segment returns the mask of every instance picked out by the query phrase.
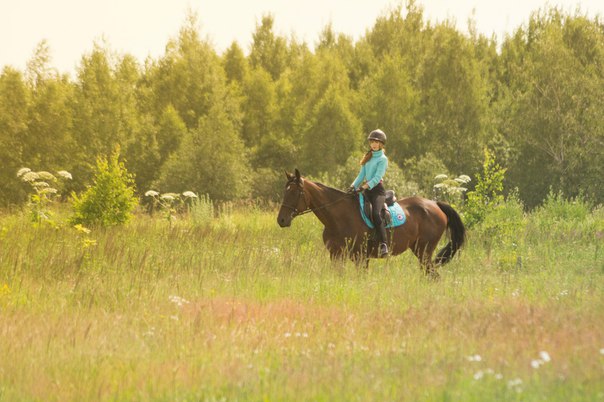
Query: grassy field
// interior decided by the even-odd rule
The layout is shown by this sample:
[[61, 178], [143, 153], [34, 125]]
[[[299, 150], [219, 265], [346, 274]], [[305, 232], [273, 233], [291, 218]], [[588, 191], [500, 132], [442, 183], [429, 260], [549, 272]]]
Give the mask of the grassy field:
[[332, 266], [321, 241], [321, 225], [313, 216], [298, 217], [288, 230], [276, 226], [276, 212], [253, 211], [232, 211], [200, 225], [181, 218], [175, 224], [141, 215], [125, 227], [79, 231], [73, 228], [32, 227], [25, 216], [0, 216], [0, 401], [174, 400], [194, 401], [604, 401], [604, 251], [601, 228], [602, 210], [574, 221], [556, 224], [541, 217], [525, 218], [522, 229], [503, 239], [489, 236], [489, 230], [471, 230], [463, 254], [441, 270], [441, 281], [433, 282], [424, 278], [412, 253], [371, 263], [367, 272], [348, 262]]

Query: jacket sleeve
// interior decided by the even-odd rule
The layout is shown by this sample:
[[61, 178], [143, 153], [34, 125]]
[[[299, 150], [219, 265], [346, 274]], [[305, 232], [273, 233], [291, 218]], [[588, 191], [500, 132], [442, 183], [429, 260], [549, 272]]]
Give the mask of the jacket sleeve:
[[362, 165], [362, 166], [358, 175], [352, 184], [352, 186], [356, 189], [359, 187], [363, 180], [365, 176], [365, 165]]
[[369, 189], [371, 189], [377, 185], [383, 178], [385, 174], [388, 164], [388, 160], [387, 158], [383, 158], [383, 159], [379, 161], [377, 168], [376, 166], [376, 171], [374, 175], [368, 182]]

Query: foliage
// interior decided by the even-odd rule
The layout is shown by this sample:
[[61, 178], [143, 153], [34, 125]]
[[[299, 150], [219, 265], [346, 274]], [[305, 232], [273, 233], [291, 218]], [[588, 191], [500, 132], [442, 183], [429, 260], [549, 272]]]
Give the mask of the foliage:
[[433, 197], [435, 200], [444, 201], [456, 208], [461, 208], [462, 206], [464, 194], [467, 190], [466, 186], [472, 179], [466, 175], [461, 175], [453, 179], [449, 178], [449, 176], [445, 174], [440, 174], [433, 177], [436, 182], [433, 187]]
[[496, 161], [492, 153], [485, 147], [484, 154], [483, 171], [476, 176], [477, 182], [474, 190], [467, 193], [467, 201], [464, 210], [464, 220], [467, 225], [471, 226], [484, 220], [488, 213], [494, 209], [504, 201], [503, 190], [503, 185], [506, 169], [501, 167]]
[[524, 207], [515, 194], [511, 194], [506, 201], [485, 210], [482, 220], [478, 222], [474, 222], [474, 229], [471, 241], [481, 244], [486, 250], [489, 257], [497, 268], [504, 271], [512, 269], [518, 269], [522, 268], [523, 260], [523, 252], [527, 235], [525, 229], [527, 225], [527, 221], [524, 214]]
[[35, 172], [25, 166], [17, 171], [17, 177], [23, 182], [28, 184], [30, 191], [28, 208], [29, 208], [31, 221], [35, 224], [47, 223], [55, 227], [56, 223], [52, 218], [52, 213], [50, 209], [50, 205], [59, 194], [60, 184], [58, 177], [64, 180], [71, 180], [72, 176], [69, 172], [62, 170], [55, 175], [47, 171], [41, 171]]
[[420, 156], [414, 156], [406, 160], [403, 165], [404, 170], [409, 179], [418, 185], [418, 194], [430, 199], [433, 195], [434, 189], [434, 183], [436, 175], [443, 174], [449, 176], [450, 174], [444, 163], [432, 153], [429, 152]]
[[94, 182], [82, 195], [73, 194], [74, 202], [74, 215], [72, 219], [72, 224], [81, 224], [85, 226], [111, 226], [123, 224], [130, 220], [134, 209], [138, 203], [135, 193], [134, 179], [126, 169], [123, 162], [118, 161], [120, 152], [118, 146], [108, 158], [101, 156], [97, 158]]
[[162, 212], [166, 219], [171, 224], [176, 219], [176, 215], [179, 211], [178, 210], [183, 206], [190, 210], [199, 197], [192, 191], [186, 191], [181, 194], [169, 192], [161, 194], [158, 192], [153, 190], [149, 190], [145, 193], [145, 197], [149, 197], [153, 200], [151, 207], [153, 213], [157, 208]]
[[[74, 179], [65, 190], [81, 192], [92, 179], [96, 155], [108, 155], [118, 143], [138, 189], [169, 188], [179, 192], [190, 188], [219, 202], [244, 197], [272, 199], [280, 192], [278, 179], [284, 169], [300, 168], [308, 175], [331, 176], [363, 148], [365, 134], [378, 126], [388, 134], [388, 157], [404, 170], [404, 178], [393, 177], [396, 186], [404, 186], [403, 193], [431, 196], [434, 175], [455, 172], [474, 172], [481, 169], [481, 150], [486, 147], [506, 169], [505, 188], [517, 188], [522, 203], [529, 209], [539, 206], [550, 190], [597, 204], [604, 202], [602, 141], [604, 137], [604, 35], [601, 19], [548, 7], [534, 12], [525, 22], [500, 41], [477, 34], [472, 20], [467, 33], [457, 30], [454, 21], [428, 22], [419, 3], [413, 0], [386, 10], [358, 40], [336, 32], [331, 24], [324, 26], [312, 51], [308, 44], [277, 34], [275, 17], [266, 14], [258, 20], [248, 55], [236, 41], [220, 56], [199, 27], [198, 16], [189, 11], [178, 34], [167, 41], [164, 54], [141, 63], [131, 55], [118, 53], [101, 40], [93, 44], [91, 51], [83, 55], [73, 78], [52, 68], [51, 49], [44, 39], [35, 48], [24, 72], [5, 66], [0, 74], [0, 167], [0, 207], [24, 204], [28, 197], [14, 172], [22, 166], [73, 172]], [[216, 140], [226, 145], [214, 153]], [[474, 210], [471, 219], [480, 219], [480, 210]], [[210, 161], [211, 170], [198, 171]]]
[[200, 194], [208, 194], [213, 200], [222, 201], [237, 198], [246, 198], [249, 194], [249, 164], [245, 148], [234, 123], [223, 109], [217, 105], [211, 109], [210, 116], [199, 119], [197, 128], [188, 132], [177, 150], [164, 164], [157, 187], [170, 189], [177, 192], [190, 191]]

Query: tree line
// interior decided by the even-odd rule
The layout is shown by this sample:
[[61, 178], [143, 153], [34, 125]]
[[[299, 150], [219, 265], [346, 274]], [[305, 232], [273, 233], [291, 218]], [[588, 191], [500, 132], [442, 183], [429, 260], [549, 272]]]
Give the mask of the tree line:
[[190, 190], [218, 201], [253, 198], [276, 199], [281, 194], [285, 170], [300, 169], [304, 174], [343, 188], [356, 174], [368, 131], [379, 127], [388, 134], [387, 151], [394, 179], [412, 192], [429, 196], [436, 173], [473, 175], [480, 170], [486, 148], [506, 170], [505, 185], [530, 207], [537, 205], [553, 190], [569, 197], [581, 196], [596, 204], [604, 202], [604, 27], [600, 19], [552, 8], [534, 11], [527, 22], [506, 36], [501, 42], [477, 33], [470, 22], [468, 34], [459, 32], [451, 21], [436, 23], [425, 20], [421, 6], [412, 1], [385, 12], [358, 42], [326, 25], [313, 49], [303, 42], [274, 33], [274, 16], [265, 14], [256, 26], [248, 54], [236, 41], [220, 55], [199, 31], [195, 14], [189, 14], [177, 36], [167, 42], [164, 55], [156, 59], [148, 58], [142, 65], [129, 54], [115, 54], [107, 45], [95, 44], [91, 52], [82, 56], [75, 79], [51, 67], [51, 52], [45, 41], [40, 42], [23, 72], [6, 65], [0, 75], [0, 206], [19, 204], [26, 200], [26, 190], [15, 174], [23, 165], [36, 170], [68, 170], [73, 176], [69, 190], [81, 192], [91, 181], [97, 156], [111, 154], [118, 145], [127, 170], [133, 174], [139, 195], [149, 190], [180, 192]]

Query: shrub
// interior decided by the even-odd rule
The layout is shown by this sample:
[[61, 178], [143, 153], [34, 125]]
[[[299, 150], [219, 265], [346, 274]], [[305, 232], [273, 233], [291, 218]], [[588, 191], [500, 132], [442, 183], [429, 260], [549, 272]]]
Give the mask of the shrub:
[[470, 227], [484, 220], [487, 214], [499, 205], [504, 202], [503, 191], [503, 183], [506, 169], [501, 167], [495, 160], [494, 156], [488, 149], [484, 149], [484, 155], [483, 170], [482, 174], [477, 174], [477, 183], [474, 191], [467, 192], [467, 201], [464, 210], [464, 219], [466, 224]]
[[135, 196], [135, 189], [133, 176], [127, 171], [123, 163], [119, 161], [119, 148], [116, 149], [109, 158], [97, 157], [94, 185], [90, 186], [80, 197], [74, 194], [74, 216], [72, 220], [72, 224], [81, 224], [87, 226], [112, 226], [125, 223], [132, 217], [132, 213], [138, 202]]
[[524, 206], [518, 198], [516, 194], [512, 194], [505, 202], [502, 202], [486, 210], [481, 221], [476, 224], [473, 229], [472, 234], [476, 242], [482, 242], [488, 254], [499, 269], [506, 270], [522, 267], [522, 253], [524, 246], [526, 235], [526, 221], [524, 211]]

